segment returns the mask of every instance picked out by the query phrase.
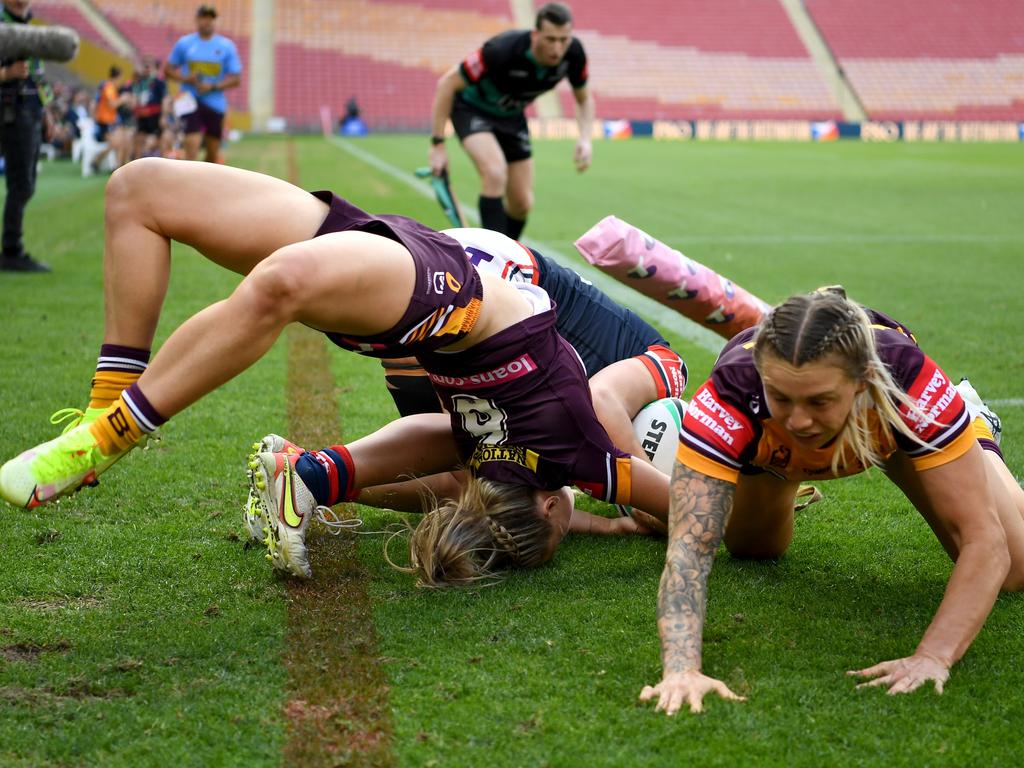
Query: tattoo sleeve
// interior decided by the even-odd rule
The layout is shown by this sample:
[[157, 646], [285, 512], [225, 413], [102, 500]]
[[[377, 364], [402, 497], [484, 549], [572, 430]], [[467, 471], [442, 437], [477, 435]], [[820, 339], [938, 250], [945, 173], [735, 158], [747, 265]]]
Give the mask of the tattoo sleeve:
[[658, 601], [658, 624], [665, 675], [701, 668], [702, 634], [706, 608], [708, 576], [731, 511], [734, 489], [733, 485], [690, 469], [676, 462], [670, 484], [669, 534], [665, 566], [660, 583]]

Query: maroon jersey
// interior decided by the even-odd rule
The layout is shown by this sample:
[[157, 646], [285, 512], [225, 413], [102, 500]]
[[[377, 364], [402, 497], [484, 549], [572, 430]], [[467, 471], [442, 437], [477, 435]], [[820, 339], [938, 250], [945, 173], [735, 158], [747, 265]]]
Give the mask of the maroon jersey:
[[404, 216], [392, 215], [371, 215], [330, 192], [313, 192], [314, 196], [331, 206], [328, 215], [315, 236], [348, 230], [362, 231], [388, 238], [404, 245], [412, 256], [416, 271], [416, 286], [407, 309], [402, 318], [391, 330], [372, 336], [350, 336], [326, 331], [329, 339], [340, 347], [374, 357], [407, 357], [455, 343], [468, 334], [479, 315], [482, 287], [476, 271], [467, 260], [461, 245], [451, 238]]
[[[763, 385], [753, 361], [754, 327], [735, 336], [724, 348], [708, 380], [693, 396], [682, 423], [678, 459], [685, 466], [716, 478], [735, 483], [740, 472], [768, 471], [786, 479], [811, 480], [855, 474], [865, 469], [851, 454], [840, 462], [838, 474], [831, 470], [836, 442], [814, 449], [803, 447], [769, 413]], [[918, 441], [892, 429], [893, 439], [886, 439], [877, 412], [871, 407], [867, 414], [877, 453], [884, 459], [900, 448], [906, 452], [918, 470], [946, 464], [966, 452], [975, 439], [965, 405], [951, 380], [918, 346], [908, 329], [882, 314], [868, 309], [880, 358], [896, 383], [928, 418], [922, 419], [905, 406], [899, 405], [900, 414]]]
[[519, 483], [546, 490], [573, 484], [592, 496], [610, 502], [628, 503], [630, 492], [630, 457], [616, 449], [594, 413], [584, 369], [572, 347], [555, 332], [555, 312], [549, 309], [516, 324], [469, 349], [453, 353], [435, 352], [419, 357], [451, 418], [452, 428], [462, 460], [475, 475], [504, 483]]

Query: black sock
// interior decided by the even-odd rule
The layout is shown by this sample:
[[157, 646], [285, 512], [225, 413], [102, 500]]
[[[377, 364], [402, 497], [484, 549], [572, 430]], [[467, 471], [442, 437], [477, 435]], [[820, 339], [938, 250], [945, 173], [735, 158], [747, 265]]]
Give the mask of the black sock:
[[489, 197], [481, 195], [478, 202], [482, 227], [488, 229], [499, 232], [505, 233], [507, 226], [507, 217], [501, 197]]
[[507, 221], [506, 234], [511, 238], [515, 240], [519, 239], [526, 224], [526, 220], [513, 218], [511, 215], [507, 215]]

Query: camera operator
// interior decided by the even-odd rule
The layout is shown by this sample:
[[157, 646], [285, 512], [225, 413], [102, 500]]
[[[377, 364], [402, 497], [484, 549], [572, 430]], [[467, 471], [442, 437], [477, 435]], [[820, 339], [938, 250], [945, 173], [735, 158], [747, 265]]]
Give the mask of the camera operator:
[[[34, 260], [24, 249], [22, 241], [24, 210], [34, 192], [37, 166], [42, 138], [43, 107], [49, 92], [42, 78], [42, 64], [38, 59], [16, 60], [0, 58], [0, 138], [5, 166], [7, 192], [3, 216], [2, 255], [0, 270], [23, 272], [47, 272], [51, 269], [44, 263]], [[31, 16], [30, 6], [33, 0], [4, 0], [0, 20], [4, 24], [27, 24]]]

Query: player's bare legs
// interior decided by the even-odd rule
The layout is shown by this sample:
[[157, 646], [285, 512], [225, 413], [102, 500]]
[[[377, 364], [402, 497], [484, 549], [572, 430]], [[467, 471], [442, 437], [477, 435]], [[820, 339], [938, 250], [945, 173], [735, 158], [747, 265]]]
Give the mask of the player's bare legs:
[[757, 475], [740, 475], [734, 494], [732, 511], [724, 536], [725, 545], [733, 556], [759, 559], [780, 557], [785, 553], [792, 539], [794, 527], [794, 503], [799, 484], [796, 480], [785, 480], [766, 473]]
[[199, 155], [203, 140], [202, 132], [186, 133], [183, 140], [183, 149], [186, 160], [199, 160]]
[[516, 239], [521, 233], [533, 204], [534, 165], [532, 158], [528, 158], [508, 164], [508, 178], [506, 190], [506, 207], [510, 225], [514, 226], [516, 231], [510, 231], [509, 235]]
[[312, 238], [326, 215], [328, 206], [301, 189], [276, 178], [223, 166], [149, 158], [136, 161], [117, 170], [107, 184], [104, 257], [105, 313], [104, 342], [144, 348], [150, 347], [170, 276], [171, 239], [193, 247], [215, 263], [239, 274], [248, 274], [256, 264], [284, 245]]
[[219, 163], [220, 159], [220, 150], [222, 142], [221, 138], [210, 134], [203, 134], [204, 161], [208, 163]]
[[462, 140], [463, 147], [476, 167], [481, 183], [479, 206], [482, 227], [504, 233], [507, 229], [507, 217], [503, 200], [508, 182], [508, 166], [498, 141], [492, 133], [481, 132], [469, 135]]
[[301, 322], [318, 329], [356, 335], [374, 335], [394, 327], [403, 316], [414, 288], [415, 266], [407, 250], [397, 242], [378, 236], [355, 231], [334, 233], [282, 247], [255, 266], [230, 297], [197, 313], [171, 335], [138, 383], [154, 406], [166, 419], [247, 368], [268, 350], [288, 323]]

